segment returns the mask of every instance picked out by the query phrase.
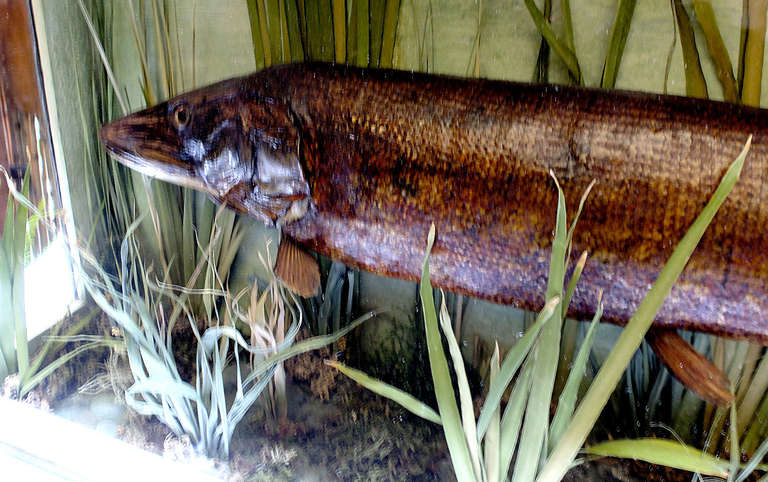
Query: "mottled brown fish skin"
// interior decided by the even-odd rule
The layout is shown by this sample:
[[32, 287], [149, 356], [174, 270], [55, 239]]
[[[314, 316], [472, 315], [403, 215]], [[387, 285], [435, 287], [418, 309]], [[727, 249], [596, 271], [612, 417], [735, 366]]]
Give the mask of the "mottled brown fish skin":
[[433, 285], [496, 302], [537, 310], [543, 305], [558, 194], [548, 171], [553, 169], [566, 194], [570, 214], [590, 180], [597, 179], [574, 236], [574, 256], [587, 249], [591, 254], [570, 307], [571, 316], [588, 317], [594, 312], [599, 289], [605, 290], [603, 319], [623, 325], [630, 318], [673, 249], [712, 194], [730, 162], [737, 156], [751, 133], [754, 140], [740, 180], [714, 220], [658, 316], [656, 324], [768, 342], [768, 188], [768, 117], [766, 111], [723, 103], [676, 97], [444, 77], [399, 71], [369, 70], [319, 64], [298, 64], [273, 68], [254, 75], [245, 86], [286, 104], [296, 116], [301, 139], [302, 161], [312, 198], [311, 212], [282, 230], [307, 247], [352, 266], [387, 276], [418, 280], [429, 225], [435, 222], [438, 233], [431, 260]]

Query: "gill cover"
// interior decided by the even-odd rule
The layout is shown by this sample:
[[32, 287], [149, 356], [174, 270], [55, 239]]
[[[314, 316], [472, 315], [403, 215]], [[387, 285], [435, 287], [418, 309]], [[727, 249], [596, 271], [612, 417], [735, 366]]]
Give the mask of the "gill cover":
[[258, 193], [260, 209], [278, 224], [295, 220], [303, 216], [308, 210], [310, 191], [303, 172], [301, 158], [301, 139], [298, 119], [286, 105], [269, 98], [260, 98], [247, 103], [241, 115], [242, 121], [248, 132], [248, 143], [252, 150], [251, 155], [254, 165], [254, 170], [252, 180], [254, 192]]

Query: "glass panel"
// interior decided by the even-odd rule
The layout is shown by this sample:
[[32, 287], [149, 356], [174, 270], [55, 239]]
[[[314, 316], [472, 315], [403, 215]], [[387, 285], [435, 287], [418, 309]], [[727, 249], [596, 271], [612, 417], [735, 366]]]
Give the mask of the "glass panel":
[[[0, 163], [7, 171], [19, 190], [25, 175], [29, 175], [29, 199], [44, 212], [48, 221], [48, 229], [42, 222], [26, 257], [27, 263], [25, 275], [28, 336], [32, 337], [60, 318], [74, 298], [73, 277], [64, 235], [64, 223], [59, 185], [51, 147], [49, 126], [41, 84], [38, 56], [29, 4], [24, 0], [0, 0]], [[9, 193], [4, 176], [0, 185], [0, 231], [3, 225]], [[35, 297], [51, 290], [62, 300], [46, 299], [46, 303], [34, 303]]]

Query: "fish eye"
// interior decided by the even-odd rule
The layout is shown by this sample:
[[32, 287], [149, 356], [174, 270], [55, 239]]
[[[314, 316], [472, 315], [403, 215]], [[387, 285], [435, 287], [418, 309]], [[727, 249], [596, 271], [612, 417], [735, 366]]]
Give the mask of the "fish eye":
[[181, 129], [186, 126], [189, 122], [191, 115], [188, 108], [186, 104], [182, 103], [177, 105], [174, 109], [172, 114], [173, 120], [177, 128]]

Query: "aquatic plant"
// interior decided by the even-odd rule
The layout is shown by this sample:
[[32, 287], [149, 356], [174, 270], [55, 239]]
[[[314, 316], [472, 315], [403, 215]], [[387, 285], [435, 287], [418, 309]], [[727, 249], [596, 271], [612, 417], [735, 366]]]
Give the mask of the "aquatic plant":
[[400, 0], [349, 0], [295, 1], [247, 0], [255, 60], [258, 67], [267, 67], [271, 65], [306, 60], [331, 61], [365, 67], [375, 67], [392, 68], [393, 56], [400, 10]]
[[[11, 194], [8, 199], [4, 226], [0, 238], [0, 320], [0, 383], [8, 377], [15, 375], [11, 396], [21, 399], [57, 369], [86, 350], [109, 345], [111, 341], [98, 337], [85, 339], [85, 343], [68, 351], [61, 350], [66, 342], [75, 340], [75, 336], [89, 323], [95, 313], [91, 313], [69, 328], [63, 337], [58, 337], [58, 324], [52, 331], [43, 345], [34, 356], [30, 357], [30, 345], [27, 333], [27, 322], [25, 312], [25, 285], [24, 272], [31, 246], [41, 222], [47, 226], [42, 202], [37, 208], [28, 200], [29, 180], [29, 170], [25, 174], [20, 192], [16, 188], [6, 170], [0, 165], [0, 170]], [[56, 356], [50, 360], [50, 355]]]
[[[197, 452], [213, 457], [228, 457], [231, 438], [236, 427], [267, 386], [281, 362], [295, 355], [321, 347], [337, 340], [374, 315], [368, 313], [332, 335], [321, 336], [293, 343], [301, 325], [301, 310], [297, 313], [281, 342], [267, 349], [249, 344], [234, 326], [233, 299], [224, 291], [209, 293], [224, 300], [221, 314], [216, 310], [216, 318], [202, 334], [198, 331], [194, 313], [188, 308], [187, 299], [195, 282], [194, 277], [202, 273], [202, 265], [198, 266], [185, 288], [175, 289], [167, 284], [154, 282], [143, 267], [132, 234], [141, 222], [140, 218], [130, 226], [120, 250], [121, 267], [117, 279], [109, 275], [92, 256], [83, 252], [83, 261], [94, 274], [85, 278], [86, 288], [95, 302], [119, 327], [124, 337], [129, 365], [134, 378], [133, 384], [124, 393], [128, 405], [142, 415], [157, 416], [175, 435], [187, 435]], [[193, 382], [184, 380], [179, 373], [173, 350], [172, 330], [180, 319], [187, 319], [197, 342], [195, 376]], [[227, 396], [225, 374], [230, 368], [235, 372], [235, 392], [231, 402]], [[247, 353], [259, 358], [245, 370], [243, 357]]]
[[[28, 248], [28, 230], [33, 236], [38, 226], [28, 217], [26, 205], [20, 204], [17, 208], [13, 197], [9, 197], [0, 247], [0, 294], [4, 297], [2, 305], [7, 308], [0, 310], [0, 380], [10, 374], [19, 371], [22, 379], [26, 378], [26, 372], [29, 366], [29, 358], [24, 303], [24, 278], [25, 254]], [[28, 194], [29, 178], [28, 172], [23, 179], [22, 193]], [[2, 172], [6, 177], [9, 189], [14, 185], [4, 168]]]
[[[286, 330], [288, 323], [301, 317], [302, 312], [300, 308], [296, 309], [286, 299], [288, 295], [275, 276], [272, 276], [264, 290], [260, 293], [258, 279], [254, 282], [250, 290], [249, 301], [246, 313], [241, 313], [237, 306], [238, 299], [247, 294], [248, 289], [244, 288], [235, 299], [233, 304], [235, 318], [247, 326], [250, 332], [250, 344], [255, 347], [259, 347], [264, 354], [278, 354], [280, 346], [284, 343], [288, 335], [295, 336]], [[272, 418], [284, 421], [287, 417], [287, 401], [286, 396], [285, 373], [282, 362], [275, 367], [273, 376], [268, 385], [267, 412]], [[249, 363], [253, 367], [264, 358], [255, 353], [251, 353]], [[262, 259], [267, 272], [271, 273], [271, 260]], [[294, 302], [299, 301], [293, 297]]]

